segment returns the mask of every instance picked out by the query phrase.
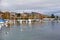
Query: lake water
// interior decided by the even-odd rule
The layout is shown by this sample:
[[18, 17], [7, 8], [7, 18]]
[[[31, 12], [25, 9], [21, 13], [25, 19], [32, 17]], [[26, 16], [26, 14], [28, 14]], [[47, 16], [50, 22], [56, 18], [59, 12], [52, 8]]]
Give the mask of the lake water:
[[41, 22], [37, 23], [27, 24], [23, 24], [17, 25], [17, 24], [13, 26], [7, 27], [8, 28], [4, 27], [2, 29], [1, 31], [0, 29], [0, 40], [60, 40], [60, 23], [54, 22], [44, 22], [40, 23]]

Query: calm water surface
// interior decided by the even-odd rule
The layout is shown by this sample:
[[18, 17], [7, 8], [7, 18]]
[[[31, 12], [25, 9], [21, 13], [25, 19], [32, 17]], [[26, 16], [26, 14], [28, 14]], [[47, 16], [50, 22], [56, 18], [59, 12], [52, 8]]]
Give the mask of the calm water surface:
[[0, 29], [0, 40], [60, 40], [60, 23], [54, 22], [56, 23], [52, 22], [44, 22], [42, 23], [37, 23], [27, 24], [23, 24], [17, 25], [17, 24], [13, 26], [7, 27], [8, 28], [4, 27], [2, 29], [1, 31]]

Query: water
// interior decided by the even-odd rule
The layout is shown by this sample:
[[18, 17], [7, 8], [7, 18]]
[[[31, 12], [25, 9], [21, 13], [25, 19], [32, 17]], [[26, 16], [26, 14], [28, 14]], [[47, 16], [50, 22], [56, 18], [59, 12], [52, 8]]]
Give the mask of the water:
[[0, 30], [0, 40], [60, 40], [60, 23], [54, 22], [56, 23], [52, 22], [44, 22], [40, 23], [41, 22], [37, 23], [27, 24], [23, 24], [17, 25], [17, 24], [13, 26], [7, 27], [8, 28], [4, 27], [3, 26], [2, 30]]

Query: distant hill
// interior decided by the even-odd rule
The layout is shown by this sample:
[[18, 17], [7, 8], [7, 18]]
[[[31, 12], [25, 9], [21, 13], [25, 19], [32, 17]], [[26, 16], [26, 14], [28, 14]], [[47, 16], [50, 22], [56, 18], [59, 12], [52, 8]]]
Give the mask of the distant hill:
[[[38, 12], [31, 12], [31, 13], [23, 12], [23, 13], [16, 13], [16, 12], [2, 12], [0, 11], [0, 15], [2, 18], [7, 19], [11, 18], [11, 16], [18, 18], [18, 17], [22, 17], [22, 18], [47, 18], [47, 17], [49, 18], [50, 16], [49, 15], [45, 15], [46, 14], [38, 13]], [[10, 16], [10, 15], [12, 15]], [[1, 15], [2, 15], [2, 16]], [[19, 16], [20, 15], [20, 16]]]

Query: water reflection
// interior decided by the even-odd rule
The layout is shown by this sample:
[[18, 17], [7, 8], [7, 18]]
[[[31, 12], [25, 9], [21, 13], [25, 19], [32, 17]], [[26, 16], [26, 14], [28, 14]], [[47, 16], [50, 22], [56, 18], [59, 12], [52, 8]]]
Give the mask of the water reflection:
[[51, 21], [52, 32], [55, 28], [56, 26], [57, 28], [59, 23], [60, 25], [60, 23], [56, 21]]
[[55, 22], [53, 22], [53, 21], [51, 22], [52, 32], [54, 29]]
[[[59, 33], [60, 27], [60, 23], [54, 22], [34, 22], [36, 23], [27, 24], [23, 23], [23, 24], [16, 23], [18, 24], [11, 25], [7, 27], [3, 27], [1, 31], [0, 32], [0, 40], [59, 40], [60, 38], [59, 39], [60, 35], [60, 31]], [[57, 25], [58, 25], [58, 26], [57, 27]]]

